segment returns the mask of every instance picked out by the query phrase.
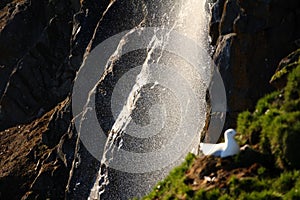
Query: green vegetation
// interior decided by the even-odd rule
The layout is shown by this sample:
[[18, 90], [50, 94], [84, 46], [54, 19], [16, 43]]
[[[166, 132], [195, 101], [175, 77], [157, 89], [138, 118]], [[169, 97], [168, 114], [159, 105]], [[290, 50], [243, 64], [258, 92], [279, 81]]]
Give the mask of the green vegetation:
[[165, 180], [162, 181], [157, 184], [152, 192], [147, 196], [142, 199], [147, 200], [173, 200], [177, 199], [196, 200], [234, 200], [238, 199], [249, 200], [263, 200], [267, 199], [274, 200], [280, 199], [287, 200], [295, 200], [300, 199], [300, 171], [295, 170], [291, 171], [285, 171], [278, 176], [273, 178], [267, 177], [264, 174], [267, 169], [261, 167], [258, 171], [258, 175], [254, 177], [238, 178], [232, 175], [225, 188], [217, 188], [206, 190], [202, 189], [194, 191], [190, 185], [185, 183], [185, 172], [190, 168], [195, 156], [189, 154], [185, 162], [180, 166], [174, 169]]
[[[243, 133], [241, 141], [253, 141], [253, 137], [259, 135], [258, 143], [261, 151], [267, 154], [269, 154], [275, 157], [277, 165], [282, 168], [293, 168], [300, 169], [299, 149], [298, 146], [300, 143], [300, 72], [300, 64], [288, 75], [288, 80], [285, 88], [281, 91], [274, 92], [266, 96], [258, 101], [255, 112], [251, 113], [247, 111], [240, 114], [238, 120], [238, 132]], [[255, 144], [257, 142], [251, 142]]]
[[[281, 83], [280, 91], [276, 91], [267, 95], [258, 101], [254, 112], [247, 111], [240, 114], [238, 118], [238, 123], [237, 131], [243, 134], [239, 136], [240, 145], [249, 144], [275, 161], [272, 170], [262, 166], [257, 169], [255, 173], [246, 177], [239, 178], [234, 175], [227, 177], [225, 185], [221, 187], [213, 187], [197, 189], [192, 188], [191, 184], [186, 179], [185, 173], [192, 165], [195, 156], [189, 154], [185, 162], [180, 166], [174, 169], [165, 180], [157, 184], [153, 191], [143, 199], [147, 200], [188, 199], [198, 199], [209, 200], [213, 199], [224, 200], [234, 200], [238, 199], [261, 200], [267, 199], [274, 200], [280, 199], [287, 200], [296, 200], [300, 199], [300, 158], [299, 154], [300, 136], [300, 59], [295, 57], [300, 55], [300, 50], [294, 55], [291, 54], [292, 59], [292, 63], [285, 66], [281, 66], [281, 70], [273, 76], [273, 79]], [[238, 155], [232, 160], [236, 163], [239, 162], [239, 157], [243, 155]]]
[[275, 84], [278, 83], [283, 82], [284, 79], [285, 81], [289, 73], [290, 72], [295, 68], [297, 67], [299, 63], [300, 53], [300, 49], [297, 50], [293, 52], [289, 55], [287, 57], [288, 62], [281, 62], [278, 67], [279, 69], [272, 77], [270, 81], [271, 82], [276, 85], [281, 85], [279, 84]]
[[[261, 199], [300, 199], [300, 192], [299, 188], [300, 176], [299, 171], [287, 171], [282, 173], [279, 177], [273, 178], [265, 178], [260, 176], [238, 179], [233, 176], [229, 183], [229, 191], [227, 195], [232, 198], [228, 199], [254, 199], [252, 200]], [[289, 198], [292, 196], [293, 194], [293, 198]]]
[[169, 199], [184, 198], [188, 198], [192, 196], [193, 195], [193, 191], [192, 190], [189, 186], [184, 183], [186, 171], [190, 168], [196, 156], [190, 153], [189, 153], [186, 158], [184, 162], [178, 167], [174, 168], [166, 178], [155, 186], [154, 189], [147, 197], [143, 198], [145, 200], [155, 199], [159, 197], [164, 200]]

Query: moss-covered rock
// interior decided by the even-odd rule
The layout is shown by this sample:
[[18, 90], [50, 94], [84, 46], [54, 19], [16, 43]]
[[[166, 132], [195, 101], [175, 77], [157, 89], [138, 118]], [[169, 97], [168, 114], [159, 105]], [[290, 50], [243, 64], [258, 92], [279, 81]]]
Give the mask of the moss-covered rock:
[[[279, 173], [271, 172], [271, 170], [255, 164], [250, 167], [237, 167], [240, 163], [233, 158], [220, 159], [222, 158], [208, 157], [196, 158], [190, 154], [184, 163], [173, 170], [166, 179], [157, 184], [151, 193], [142, 199], [147, 200], [167, 200], [174, 199], [193, 200], [197, 199], [206, 200], [234, 200], [238, 199], [261, 200], [270, 199], [275, 200], [288, 199], [288, 200], [300, 198], [300, 192], [299, 188], [300, 184], [300, 170], [286, 171], [282, 171]], [[207, 167], [212, 164], [211, 168]], [[205, 175], [201, 174], [205, 171]]]
[[285, 85], [286, 87], [287, 79], [289, 72], [296, 68], [299, 62], [300, 53], [300, 49], [299, 49], [293, 52], [283, 59], [281, 61], [279, 64], [275, 73], [272, 77], [270, 81], [270, 83], [279, 89], [282, 89]]
[[222, 200], [245, 199], [282, 199], [286, 200], [295, 199], [300, 199], [300, 159], [299, 161], [300, 152], [298, 147], [300, 143], [300, 80], [300, 61], [299, 58], [295, 68], [285, 68], [288, 72], [285, 87], [280, 90], [267, 95], [258, 101], [254, 112], [245, 111], [238, 116], [237, 129], [240, 134], [238, 138], [240, 145], [246, 144], [250, 144], [254, 149], [249, 148], [248, 151], [244, 150], [237, 156], [224, 159], [212, 157], [212, 156], [193, 159], [195, 158], [191, 155], [188, 156], [186, 161], [180, 166], [174, 169], [166, 179], [159, 183], [149, 195], [143, 199], [153, 199], [157, 200], [164, 199], [218, 199]]
[[242, 141], [254, 144], [259, 143], [259, 148], [265, 153], [267, 153], [275, 157], [277, 165], [283, 168], [295, 168], [300, 169], [300, 162], [299, 158], [300, 154], [298, 147], [300, 143], [300, 66], [300, 62], [298, 62], [297, 67], [291, 70], [288, 76], [285, 88], [281, 91], [277, 91], [270, 94], [259, 100], [256, 106], [256, 110], [252, 113], [247, 111], [239, 115], [238, 122], [238, 132], [242, 133]]

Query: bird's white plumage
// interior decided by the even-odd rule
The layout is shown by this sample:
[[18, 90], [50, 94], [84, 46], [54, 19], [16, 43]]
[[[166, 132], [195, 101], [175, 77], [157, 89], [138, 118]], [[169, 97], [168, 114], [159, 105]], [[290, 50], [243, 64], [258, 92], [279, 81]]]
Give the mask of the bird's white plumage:
[[237, 143], [234, 138], [234, 137], [236, 133], [234, 129], [227, 129], [224, 134], [225, 142], [223, 143], [214, 144], [210, 143], [200, 143], [200, 149], [203, 153], [205, 155], [210, 155], [224, 157], [235, 155], [239, 153], [240, 151], [239, 145]]

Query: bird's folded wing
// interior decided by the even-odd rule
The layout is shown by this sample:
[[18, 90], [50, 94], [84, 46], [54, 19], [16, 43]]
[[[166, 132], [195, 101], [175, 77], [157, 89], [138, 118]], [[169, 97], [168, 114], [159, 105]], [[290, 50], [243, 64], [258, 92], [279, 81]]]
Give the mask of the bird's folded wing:
[[225, 149], [225, 143], [212, 144], [210, 143], [200, 143], [200, 149], [203, 153], [205, 155], [209, 155], [220, 156], [222, 151]]

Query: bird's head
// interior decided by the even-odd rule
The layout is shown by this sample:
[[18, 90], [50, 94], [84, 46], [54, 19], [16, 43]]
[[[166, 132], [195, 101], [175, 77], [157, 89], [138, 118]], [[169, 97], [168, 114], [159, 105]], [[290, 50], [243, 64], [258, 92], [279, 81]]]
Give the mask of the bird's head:
[[224, 134], [225, 137], [234, 137], [236, 135], [236, 131], [233, 129], [227, 129]]

